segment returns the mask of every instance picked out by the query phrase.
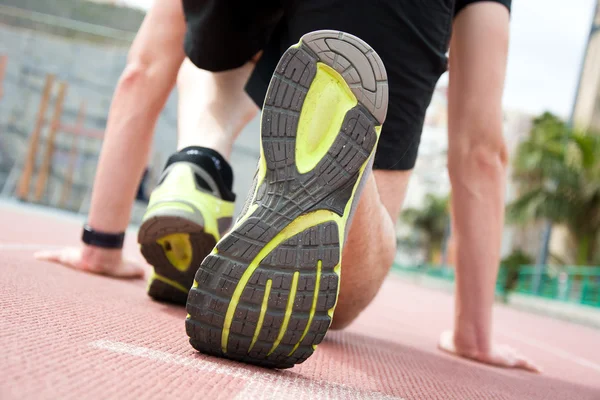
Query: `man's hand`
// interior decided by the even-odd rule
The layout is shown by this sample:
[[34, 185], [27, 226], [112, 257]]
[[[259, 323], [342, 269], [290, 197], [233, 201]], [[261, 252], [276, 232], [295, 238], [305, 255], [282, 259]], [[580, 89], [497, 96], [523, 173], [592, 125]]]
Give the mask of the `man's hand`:
[[130, 260], [123, 259], [121, 250], [113, 250], [96, 248], [86, 246], [79, 248], [70, 247], [57, 250], [35, 252], [34, 257], [39, 260], [57, 263], [78, 270], [120, 278], [137, 279], [143, 278], [145, 272], [144, 267]]
[[441, 334], [438, 346], [442, 350], [455, 355], [490, 365], [507, 368], [523, 369], [532, 372], [539, 373], [542, 371], [535, 364], [514, 349], [506, 345], [492, 344], [490, 350], [486, 352], [477, 351], [471, 346], [461, 347], [456, 345], [454, 338], [454, 333], [451, 331], [446, 331]]

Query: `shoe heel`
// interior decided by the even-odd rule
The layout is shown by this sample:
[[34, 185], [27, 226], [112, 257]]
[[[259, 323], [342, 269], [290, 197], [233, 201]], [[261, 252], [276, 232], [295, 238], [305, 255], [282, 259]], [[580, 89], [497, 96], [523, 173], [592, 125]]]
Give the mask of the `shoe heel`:
[[164, 215], [148, 218], [140, 228], [138, 240], [141, 246], [141, 252], [148, 263], [154, 267], [154, 273], [149, 280], [148, 293], [155, 300], [171, 302], [184, 305], [187, 299], [187, 294], [192, 285], [195, 273], [205, 256], [209, 254], [217, 242], [213, 236], [205, 232], [203, 227], [191, 221], [181, 217]]
[[178, 304], [185, 304], [188, 295], [187, 291], [182, 291], [181, 288], [175, 287], [165, 281], [165, 279], [159, 276], [154, 273], [149, 280], [147, 292], [149, 296], [157, 300]]

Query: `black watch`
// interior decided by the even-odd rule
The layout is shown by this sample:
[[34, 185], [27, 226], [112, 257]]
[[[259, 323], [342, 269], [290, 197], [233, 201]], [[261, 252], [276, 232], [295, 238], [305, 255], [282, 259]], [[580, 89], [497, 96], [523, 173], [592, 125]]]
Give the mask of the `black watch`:
[[125, 232], [114, 234], [116, 233], [110, 233], [100, 232], [96, 231], [88, 225], [86, 224], [83, 229], [82, 237], [82, 241], [86, 244], [97, 247], [109, 249], [120, 249], [123, 247]]

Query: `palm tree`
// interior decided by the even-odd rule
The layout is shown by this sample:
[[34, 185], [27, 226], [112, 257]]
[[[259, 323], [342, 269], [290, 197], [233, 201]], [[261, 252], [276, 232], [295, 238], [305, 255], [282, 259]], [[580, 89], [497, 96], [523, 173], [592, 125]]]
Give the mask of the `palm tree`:
[[514, 162], [515, 171], [514, 178], [523, 190], [521, 196], [509, 205], [508, 212], [509, 219], [516, 222], [525, 223], [532, 220], [546, 219], [555, 224], [564, 224], [568, 229], [575, 250], [572, 258], [578, 265], [589, 265], [600, 261], [598, 242], [600, 238], [600, 143], [599, 136], [577, 132], [567, 127], [561, 120], [548, 112], [533, 121], [530, 137], [519, 146]]
[[428, 263], [439, 263], [444, 240], [446, 236], [449, 217], [448, 206], [449, 202], [447, 196], [438, 196], [431, 194], [427, 194], [423, 203], [423, 207], [419, 209], [413, 208], [409, 208], [404, 210], [401, 216], [402, 221], [412, 226], [418, 233], [421, 239], [421, 247], [425, 249], [426, 259]]

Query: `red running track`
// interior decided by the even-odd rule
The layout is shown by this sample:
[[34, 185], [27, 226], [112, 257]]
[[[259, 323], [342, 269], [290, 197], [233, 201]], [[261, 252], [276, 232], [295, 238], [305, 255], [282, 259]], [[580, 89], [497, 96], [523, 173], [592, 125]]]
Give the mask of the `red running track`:
[[[541, 375], [494, 368], [451, 357], [435, 349], [439, 332], [452, 324], [452, 298], [448, 294], [410, 285], [391, 276], [370, 308], [347, 331], [330, 333], [311, 359], [288, 371], [271, 371], [201, 355], [189, 346], [184, 329], [185, 309], [153, 302], [145, 294], [144, 282], [117, 280], [74, 271], [67, 268], [33, 260], [33, 250], [78, 243], [81, 221], [68, 216], [10, 204], [0, 204], [0, 264], [2, 268], [0, 291], [0, 399], [175, 399], [179, 398], [220, 399], [353, 399], [553, 399], [600, 400], [600, 331], [498, 306], [495, 313], [495, 327], [498, 339], [520, 349], [540, 364], [546, 372]], [[126, 245], [127, 253], [139, 259], [134, 235], [129, 234]]]

